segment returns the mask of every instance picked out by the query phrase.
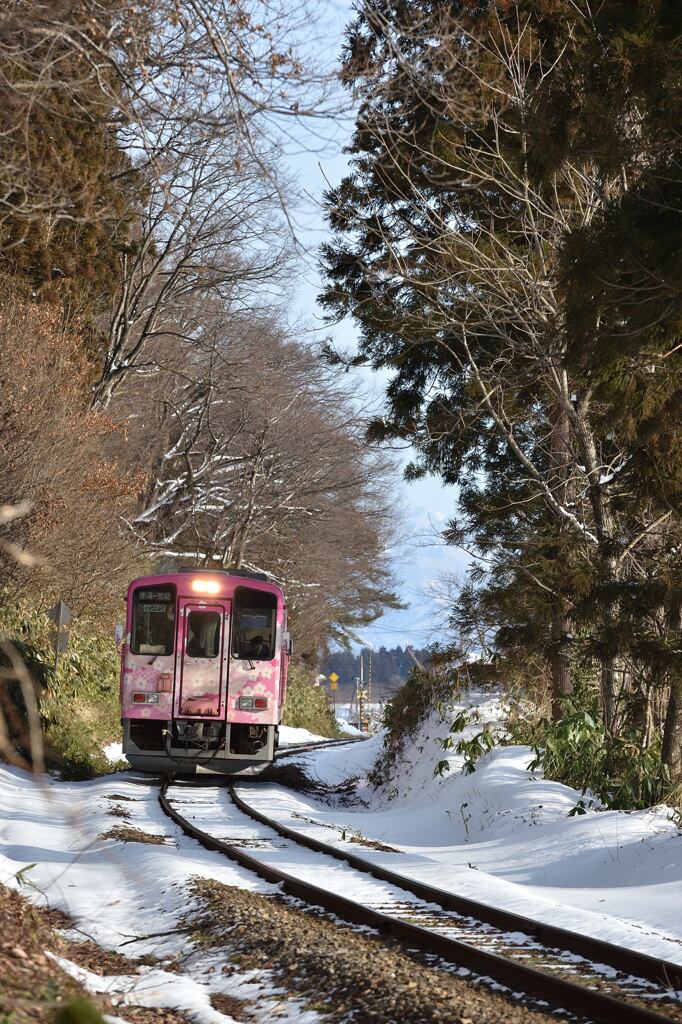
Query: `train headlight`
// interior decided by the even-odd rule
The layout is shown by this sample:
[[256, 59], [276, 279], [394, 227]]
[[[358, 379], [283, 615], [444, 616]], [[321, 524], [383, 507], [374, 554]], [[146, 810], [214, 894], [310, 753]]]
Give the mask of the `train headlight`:
[[268, 703], [268, 697], [256, 697], [246, 696], [238, 698], [238, 708], [244, 710], [259, 711], [267, 709]]
[[209, 579], [194, 579], [191, 583], [191, 589], [197, 593], [217, 595], [220, 591], [220, 584], [218, 581]]

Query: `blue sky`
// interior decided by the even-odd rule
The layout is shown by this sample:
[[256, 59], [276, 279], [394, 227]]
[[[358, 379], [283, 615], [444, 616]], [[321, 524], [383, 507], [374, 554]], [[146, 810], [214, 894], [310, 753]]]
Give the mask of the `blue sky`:
[[[431, 592], [441, 574], [461, 574], [469, 559], [461, 550], [445, 547], [438, 542], [437, 535], [454, 512], [455, 489], [443, 486], [439, 479], [432, 477], [412, 483], [397, 479], [398, 498], [405, 511], [405, 542], [393, 559], [398, 593], [410, 607], [403, 611], [389, 612], [362, 633], [362, 641], [374, 647], [411, 644], [421, 646], [442, 635], [442, 610]], [[297, 238], [305, 251], [303, 272], [295, 297], [294, 319], [299, 319], [321, 338], [331, 335], [340, 350], [353, 350], [357, 331], [350, 320], [330, 327], [322, 321], [323, 314], [317, 302], [322, 282], [317, 267], [316, 252], [328, 234], [320, 206], [324, 191], [341, 180], [349, 165], [342, 151], [350, 138], [352, 122], [349, 117], [345, 123], [340, 120], [288, 125], [289, 140], [285, 147], [289, 171], [302, 197], [293, 213]], [[323, 22], [314, 42], [317, 52], [331, 63], [340, 53], [345, 23], [352, 14], [351, 6], [340, 0], [327, 0]], [[358, 383], [380, 403], [383, 381], [369, 370], [357, 370]]]

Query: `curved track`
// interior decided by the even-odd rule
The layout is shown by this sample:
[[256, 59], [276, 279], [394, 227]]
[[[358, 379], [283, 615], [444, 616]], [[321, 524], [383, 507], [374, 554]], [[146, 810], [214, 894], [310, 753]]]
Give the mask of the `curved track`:
[[[609, 979], [609, 991], [604, 991], [605, 972], [573, 965], [558, 950], [572, 949], [569, 941], [552, 941], [553, 949], [537, 945], [538, 926], [530, 921], [526, 943], [513, 948], [513, 937], [490, 935], [493, 930], [480, 913], [474, 927], [452, 907], [456, 897], [379, 868], [354, 855], [346, 853], [279, 825], [253, 809], [230, 787], [231, 804], [211, 805], [204, 795], [208, 787], [189, 783], [175, 785], [169, 798], [172, 780], [163, 782], [159, 799], [164, 810], [183, 830], [207, 848], [224, 854], [271, 883], [278, 884], [284, 893], [320, 907], [352, 923], [365, 925], [449, 962], [495, 980], [516, 991], [547, 1001], [557, 1008], [608, 1024], [642, 1024], [682, 1019], [679, 1003], [675, 1016], [667, 1016], [659, 1006], [671, 986], [664, 969], [682, 973], [676, 965], [663, 965], [645, 956], [636, 973], [605, 952], [638, 957], [596, 940], [589, 958], [622, 971], [664, 979], [664, 987], [631, 978]], [[306, 866], [298, 855], [292, 857], [296, 873], [282, 869], [281, 862], [293, 863], [290, 854], [305, 846], [317, 855]], [[593, 941], [559, 929], [548, 930], [581, 945], [581, 956], [586, 956], [586, 945]], [[305, 876], [317, 869], [324, 868], [324, 887], [311, 884]], [[199, 826], [191, 817], [203, 815], [210, 823], [209, 831]], [[510, 928], [509, 920], [526, 921], [516, 915], [507, 915], [501, 927]], [[559, 970], [581, 978], [582, 984], [555, 973]], [[659, 1007], [653, 1011], [641, 1002], [655, 999]], [[541, 969], [518, 958], [541, 963]], [[224, 795], [224, 789], [213, 788], [213, 792]], [[253, 821], [260, 823], [254, 837]], [[255, 852], [246, 852], [245, 846], [255, 847]], [[335, 889], [354, 894], [342, 896]], [[229, 828], [230, 837], [219, 834]], [[486, 908], [498, 917], [503, 913]], [[184, 815], [175, 804], [182, 804]]]
[[345, 861], [353, 867], [387, 883], [398, 886], [425, 901], [435, 903], [444, 909], [507, 932], [520, 932], [547, 947], [573, 953], [594, 963], [609, 965], [620, 972], [632, 975], [672, 989], [682, 990], [682, 966], [614, 945], [605, 941], [539, 922], [432, 886], [378, 865], [351, 851], [322, 841], [275, 821], [254, 808], [235, 789], [234, 785], [229, 785], [230, 795], [233, 801], [244, 813], [275, 831], [280, 835], [312, 850]]

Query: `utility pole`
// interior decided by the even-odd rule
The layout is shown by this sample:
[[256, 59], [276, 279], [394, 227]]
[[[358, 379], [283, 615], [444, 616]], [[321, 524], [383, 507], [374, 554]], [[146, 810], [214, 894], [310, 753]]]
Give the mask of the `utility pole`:
[[368, 674], [367, 697], [367, 724], [369, 730], [371, 712], [372, 694], [372, 651], [370, 647], [368, 658]]
[[358, 728], [364, 731], [364, 720], [365, 716], [364, 709], [364, 700], [365, 696], [364, 683], [364, 658], [362, 652], [360, 655], [360, 679], [358, 691]]

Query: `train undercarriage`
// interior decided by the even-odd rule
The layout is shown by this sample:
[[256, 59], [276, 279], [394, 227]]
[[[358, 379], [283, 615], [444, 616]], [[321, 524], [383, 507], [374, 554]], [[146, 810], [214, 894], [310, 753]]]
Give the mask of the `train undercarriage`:
[[188, 720], [169, 721], [145, 719], [123, 719], [123, 748], [133, 769], [167, 774], [173, 772], [190, 773], [213, 772], [235, 775], [258, 775], [272, 762], [278, 739], [277, 726]]

